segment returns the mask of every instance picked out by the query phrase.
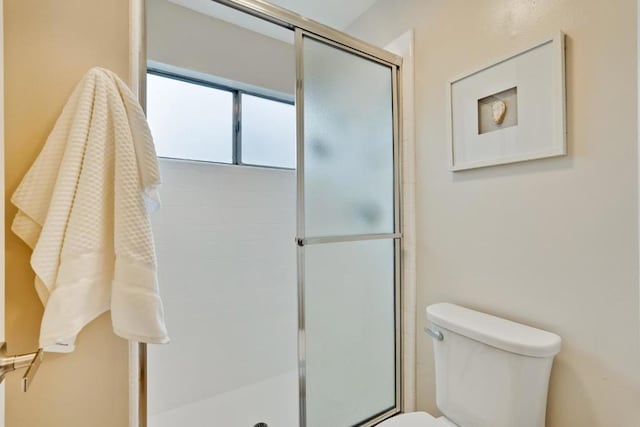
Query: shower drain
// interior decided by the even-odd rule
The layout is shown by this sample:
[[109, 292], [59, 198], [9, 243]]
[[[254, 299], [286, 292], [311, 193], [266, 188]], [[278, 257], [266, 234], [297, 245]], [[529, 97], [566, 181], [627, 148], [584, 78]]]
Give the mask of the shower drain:
[[268, 427], [268, 425], [267, 424], [263, 422], [260, 422], [256, 424], [255, 423], [254, 427]]

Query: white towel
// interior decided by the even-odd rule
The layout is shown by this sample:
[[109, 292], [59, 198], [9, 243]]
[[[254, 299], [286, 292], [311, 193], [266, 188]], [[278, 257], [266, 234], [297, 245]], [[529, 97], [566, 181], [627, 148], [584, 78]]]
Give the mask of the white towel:
[[74, 351], [76, 337], [83, 327], [104, 312], [111, 309], [114, 333], [126, 339], [150, 343], [167, 343], [169, 339], [165, 328], [163, 309], [158, 288], [155, 252], [149, 214], [160, 206], [156, 189], [160, 183], [159, 170], [152, 139], [144, 114], [134, 95], [122, 80], [109, 70], [94, 68], [89, 71], [75, 89], [36, 160], [13, 195], [11, 201], [19, 209], [11, 229], [33, 249], [31, 265], [36, 274], [36, 290], [45, 307], [40, 334], [40, 346], [47, 351], [64, 352]]

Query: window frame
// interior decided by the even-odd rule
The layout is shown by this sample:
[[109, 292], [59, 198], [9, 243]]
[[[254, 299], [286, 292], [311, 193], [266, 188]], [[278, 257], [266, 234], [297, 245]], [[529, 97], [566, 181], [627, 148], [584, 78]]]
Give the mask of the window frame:
[[205, 160], [189, 159], [181, 159], [158, 156], [164, 158], [178, 160], [183, 160], [226, 165], [253, 167], [282, 170], [295, 170], [295, 168], [249, 163], [242, 162], [242, 96], [243, 94], [289, 105], [295, 106], [295, 102], [283, 97], [279, 97], [262, 93], [213, 82], [155, 68], [149, 67], [146, 72], [148, 74], [202, 86], [222, 91], [230, 92], [232, 95], [232, 163]]

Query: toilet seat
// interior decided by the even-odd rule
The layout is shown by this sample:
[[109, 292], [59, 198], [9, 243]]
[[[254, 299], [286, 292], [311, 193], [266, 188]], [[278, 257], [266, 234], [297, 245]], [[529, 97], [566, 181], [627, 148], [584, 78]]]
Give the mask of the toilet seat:
[[379, 424], [378, 427], [457, 427], [455, 424], [443, 417], [435, 418], [429, 414], [424, 412], [413, 412], [411, 413], [401, 414]]

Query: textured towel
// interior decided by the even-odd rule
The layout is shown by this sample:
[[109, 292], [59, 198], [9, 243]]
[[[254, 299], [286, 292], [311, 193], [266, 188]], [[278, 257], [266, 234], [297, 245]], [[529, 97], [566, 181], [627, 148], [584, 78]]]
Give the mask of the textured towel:
[[149, 214], [160, 206], [156, 188], [160, 182], [158, 165], [150, 132], [143, 112], [135, 97], [123, 81], [110, 71], [98, 67], [89, 71], [75, 89], [36, 160], [13, 195], [11, 201], [19, 210], [12, 224], [12, 230], [33, 249], [31, 265], [36, 274], [36, 290], [45, 307], [40, 336], [40, 346], [47, 351], [66, 352], [73, 351], [77, 335], [84, 326], [104, 312], [111, 309], [114, 332], [123, 338], [148, 343], [167, 343], [168, 339], [157, 281], [156, 259]]

